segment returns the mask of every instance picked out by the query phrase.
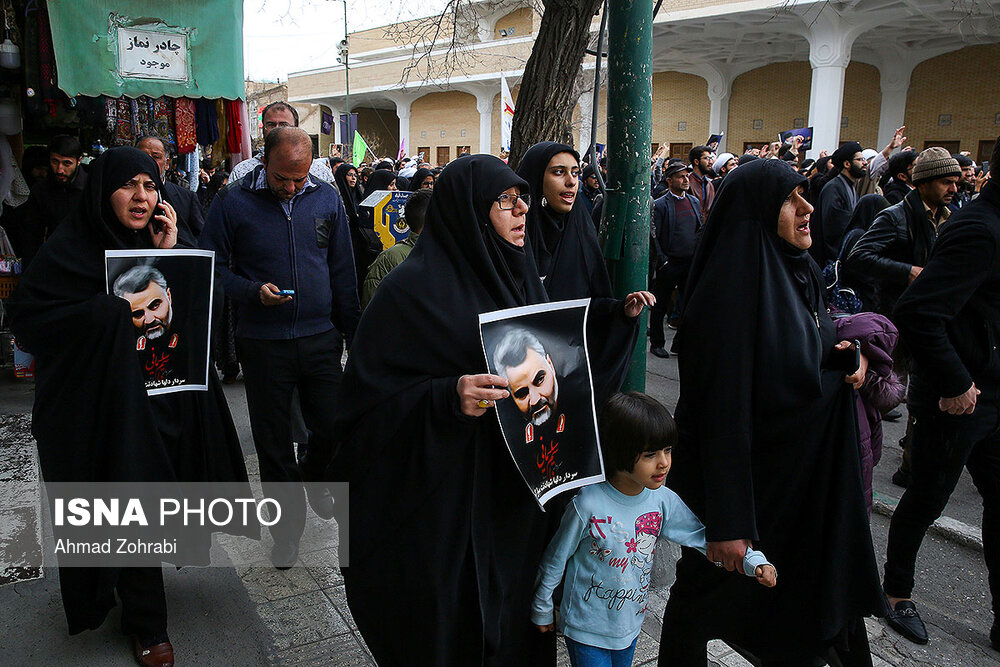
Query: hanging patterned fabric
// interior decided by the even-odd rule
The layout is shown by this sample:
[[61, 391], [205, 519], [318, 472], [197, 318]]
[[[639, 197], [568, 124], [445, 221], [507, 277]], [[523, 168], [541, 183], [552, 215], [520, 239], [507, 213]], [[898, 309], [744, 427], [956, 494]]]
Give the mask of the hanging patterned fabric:
[[40, 10], [36, 9], [26, 9], [25, 14], [25, 29], [24, 58], [26, 97], [25, 115], [36, 115], [43, 112], [43, 106], [40, 94], [41, 82], [40, 63]]
[[132, 105], [134, 101], [127, 98], [118, 98], [114, 100], [116, 108], [115, 115], [115, 128], [113, 132], [114, 145], [131, 145], [136, 137], [135, 128], [133, 124], [134, 115], [132, 109]]
[[251, 141], [251, 126], [248, 115], [248, 110], [246, 102], [241, 99], [238, 101], [240, 108], [240, 115], [243, 127], [241, 149], [241, 159], [248, 159], [253, 156]]
[[139, 124], [139, 104], [137, 99], [127, 99], [129, 107], [129, 116], [131, 131], [132, 140], [141, 136], [141, 130]]
[[191, 153], [196, 150], [197, 142], [195, 101], [189, 98], [178, 98], [175, 102], [175, 117], [176, 139], [178, 153], [183, 154]]
[[153, 127], [154, 133], [163, 138], [175, 149], [177, 145], [176, 137], [174, 129], [174, 102], [172, 98], [166, 97], [161, 97], [153, 100]]
[[57, 80], [56, 63], [48, 14], [47, 7], [43, 4], [39, 9], [39, 28], [40, 88], [39, 93], [50, 117], [56, 115], [58, 102], [62, 95], [57, 86]]
[[216, 115], [218, 134], [218, 138], [213, 145], [212, 152], [212, 156], [224, 161], [228, 157], [228, 153], [226, 145], [227, 130], [224, 104], [222, 99], [212, 101], [216, 107]]
[[238, 100], [224, 100], [224, 105], [227, 128], [226, 139], [226, 151], [231, 154], [237, 154], [241, 153], [243, 126], [239, 108]]
[[216, 113], [215, 101], [202, 98], [195, 100], [196, 118], [196, 129], [197, 143], [203, 146], [212, 145], [219, 139], [218, 128], [218, 121]]
[[197, 192], [199, 184], [200, 164], [200, 153], [196, 144], [195, 149], [184, 156], [184, 168], [187, 175], [187, 185], [193, 192]]
[[116, 145], [114, 141], [117, 133], [117, 124], [118, 120], [117, 113], [117, 99], [105, 96], [103, 97], [106, 109], [106, 121], [105, 132], [109, 139], [108, 147]]

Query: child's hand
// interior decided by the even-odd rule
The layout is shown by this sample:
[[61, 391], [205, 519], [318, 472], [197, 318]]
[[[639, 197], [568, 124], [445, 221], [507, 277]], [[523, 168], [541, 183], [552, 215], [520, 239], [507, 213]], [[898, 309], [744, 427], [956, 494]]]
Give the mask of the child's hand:
[[775, 568], [769, 564], [756, 566], [755, 574], [758, 582], [767, 587], [774, 587], [776, 584], [776, 577], [777, 577]]
[[536, 625], [536, 627], [541, 633], [550, 632], [555, 632], [555, 627], [554, 622], [553, 624], [543, 625]]

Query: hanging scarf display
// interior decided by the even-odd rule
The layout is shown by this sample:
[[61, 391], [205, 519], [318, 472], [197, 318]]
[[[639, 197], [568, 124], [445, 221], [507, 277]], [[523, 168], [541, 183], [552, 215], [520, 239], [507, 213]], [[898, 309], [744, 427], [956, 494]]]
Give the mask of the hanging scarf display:
[[219, 137], [218, 122], [215, 101], [202, 98], [195, 101], [196, 135], [198, 145], [206, 146], [215, 144]]
[[174, 99], [164, 96], [151, 101], [152, 107], [152, 128], [154, 133], [167, 141], [172, 147], [176, 148], [176, 137], [174, 129]]
[[241, 149], [243, 128], [238, 105], [238, 100], [224, 100], [224, 106], [227, 130], [226, 135], [226, 151], [229, 153], [240, 153]]
[[55, 116], [57, 108], [57, 101], [62, 94], [57, 87], [57, 81], [56, 64], [47, 8], [43, 5], [39, 10], [39, 56], [40, 88], [39, 92], [50, 116]]
[[217, 138], [212, 147], [212, 153], [213, 157], [218, 156], [219, 159], [226, 159], [228, 153], [226, 143], [227, 131], [227, 127], [224, 104], [222, 99], [211, 101], [215, 105], [217, 128]]
[[241, 133], [241, 159], [248, 159], [253, 156], [250, 133], [252, 128], [249, 120], [247, 104], [243, 99], [237, 100], [239, 107], [243, 131]]
[[176, 142], [178, 153], [185, 154], [193, 152], [197, 146], [196, 117], [195, 103], [193, 99], [181, 97], [175, 101], [174, 117], [176, 136]]

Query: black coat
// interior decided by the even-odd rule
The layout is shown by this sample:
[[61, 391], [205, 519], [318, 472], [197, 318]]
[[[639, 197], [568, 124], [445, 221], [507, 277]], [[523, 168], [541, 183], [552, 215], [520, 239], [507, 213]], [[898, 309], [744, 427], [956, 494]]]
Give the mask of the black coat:
[[176, 209], [179, 225], [184, 225], [190, 231], [193, 240], [198, 238], [204, 226], [204, 218], [201, 205], [195, 192], [189, 189], [170, 182], [164, 182], [165, 199]]
[[874, 310], [889, 317], [899, 296], [909, 284], [910, 269], [914, 266], [925, 266], [937, 235], [937, 231], [927, 215], [918, 190], [914, 189], [899, 203], [885, 209], [875, 217], [874, 221], [849, 254], [844, 267], [849, 280], [874, 283]]
[[1000, 396], [1000, 352], [996, 349], [1000, 338], [1000, 187], [990, 181], [976, 200], [966, 206], [944, 225], [924, 270], [898, 300], [893, 317], [914, 358], [914, 369], [910, 399], [936, 406], [939, 398], [957, 396], [969, 389], [974, 381], [985, 397], [996, 401]]
[[[693, 229], [683, 230], [678, 228], [675, 212], [676, 208], [676, 199], [668, 192], [653, 202], [652, 211], [652, 234], [651, 255], [655, 254], [656, 267], [663, 266], [670, 258], [685, 261], [690, 261], [695, 246], [697, 233], [702, 226], [700, 202], [695, 196], [689, 193], [685, 195], [692, 204], [697, 221]], [[683, 257], [671, 252], [671, 242], [672, 236], [677, 247], [691, 248], [691, 254]], [[685, 236], [684, 240], [677, 239], [681, 235]]]
[[700, 631], [743, 647], [765, 660], [819, 654], [863, 616], [881, 611], [881, 594], [862, 490], [854, 391], [844, 381], [844, 372], [827, 367], [837, 333], [821, 299], [822, 281], [818, 268], [805, 251], [797, 250], [778, 237], [776, 224], [782, 201], [807, 180], [781, 161], [767, 160], [747, 164], [728, 175], [706, 223], [689, 277], [684, 319], [681, 325], [680, 394], [676, 415], [680, 433], [668, 482], [705, 524], [708, 541], [751, 539], [779, 571], [779, 586], [768, 590], [751, 579], [717, 569], [699, 553], [686, 549], [668, 605], [668, 613], [684, 613]]
[[[179, 392], [150, 397], [146, 393], [128, 301], [107, 294], [104, 252], [108, 249], [150, 248], [148, 230], [128, 231], [113, 217], [108, 204], [108, 195], [138, 173], [150, 174], [159, 187], [158, 170], [151, 157], [131, 147], [110, 149], [92, 164], [90, 178], [77, 211], [64, 221], [36, 257], [8, 305], [12, 328], [19, 342], [36, 356], [36, 385], [32, 429], [38, 447], [40, 468], [45, 482], [191, 482], [206, 481], [246, 483], [247, 477], [237, 433], [216, 376], [211, 372], [208, 392]], [[63, 568], [59, 577], [70, 633], [99, 627], [115, 603], [114, 592], [119, 570], [112, 568]]]
[[837, 258], [841, 247], [844, 235], [848, 228], [858, 197], [853, 184], [843, 174], [839, 174], [828, 181], [821, 191], [818, 204], [812, 218], [813, 235], [813, 246], [809, 251], [820, 267]]
[[87, 184], [88, 175], [82, 164], [77, 167], [75, 179], [67, 184], [58, 183], [51, 175], [33, 187], [26, 203], [17, 210], [20, 223], [16, 234], [15, 249], [28, 265], [41, 246], [54, 232], [61, 221], [76, 211]]
[[897, 180], [893, 178], [884, 189], [883, 194], [890, 205], [894, 205], [900, 202], [912, 189], [905, 183]]

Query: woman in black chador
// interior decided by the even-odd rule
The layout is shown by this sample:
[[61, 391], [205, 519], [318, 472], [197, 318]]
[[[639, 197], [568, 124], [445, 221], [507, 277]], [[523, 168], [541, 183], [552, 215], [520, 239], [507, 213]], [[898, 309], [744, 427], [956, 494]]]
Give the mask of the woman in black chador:
[[516, 173], [529, 184], [535, 202], [528, 214], [528, 233], [532, 254], [550, 300], [554, 301], [592, 297], [610, 297], [613, 291], [592, 220], [579, 190], [579, 154], [569, 145], [547, 141], [538, 143], [529, 148], [521, 160]]
[[[437, 180], [421, 237], [408, 258], [384, 279], [362, 318], [343, 379], [342, 424], [345, 440], [333, 469], [350, 481], [350, 566], [344, 569], [348, 602], [364, 638], [381, 667], [404, 665], [555, 665], [555, 643], [550, 633], [541, 634], [530, 624], [529, 613], [538, 562], [546, 545], [548, 522], [511, 460], [492, 410], [495, 402], [507, 396], [505, 378], [488, 375], [477, 322], [480, 313], [547, 301], [524, 236], [527, 184], [496, 157], [475, 154], [452, 161]], [[651, 295], [638, 293], [627, 298], [628, 312], [610, 298], [591, 306], [595, 320], [637, 315]]]
[[348, 163], [341, 163], [336, 169], [334, 177], [347, 214], [352, 240], [359, 293], [369, 267], [382, 250], [381, 241], [371, 225], [370, 218], [367, 222], [361, 212], [360, 204], [364, 198], [363, 189], [359, 181], [358, 169]]
[[[872, 665], [863, 618], [884, 611], [862, 490], [853, 384], [865, 369], [854, 370], [853, 351], [840, 341], [822, 300], [823, 284], [816, 265], [808, 255], [810, 206], [803, 197], [806, 179], [780, 160], [760, 160], [741, 167], [726, 178], [714, 204], [688, 278], [688, 302], [680, 330], [684, 352], [680, 359], [681, 392], [676, 413], [680, 434], [668, 482], [706, 525], [709, 558], [685, 548], [664, 616], [659, 665], [705, 665], [707, 640], [718, 637], [770, 666], [819, 664]], [[766, 589], [729, 574], [750, 544], [766, 553], [781, 574], [776, 588]]]
[[[36, 395], [32, 424], [44, 482], [248, 482], [239, 440], [217, 378], [211, 371], [208, 390], [147, 396], [129, 302], [106, 293], [105, 249], [170, 249], [177, 243], [176, 217], [169, 204], [157, 208], [162, 186], [157, 165], [147, 154], [128, 146], [110, 149], [92, 163], [79, 209], [71, 214], [39, 252], [10, 302], [11, 326], [19, 342], [36, 356]], [[173, 664], [173, 650], [167, 635], [167, 610], [161, 570], [159, 566], [123, 568], [60, 568], [60, 586], [70, 634], [100, 627], [118, 595], [122, 605], [121, 623], [141, 665]], [[206, 560], [210, 544], [207, 532], [194, 551]]]

